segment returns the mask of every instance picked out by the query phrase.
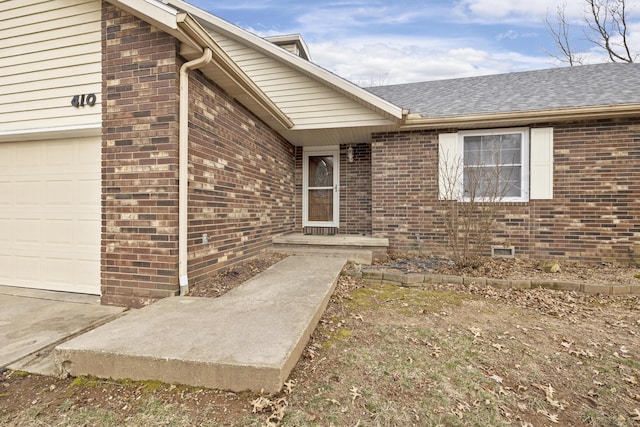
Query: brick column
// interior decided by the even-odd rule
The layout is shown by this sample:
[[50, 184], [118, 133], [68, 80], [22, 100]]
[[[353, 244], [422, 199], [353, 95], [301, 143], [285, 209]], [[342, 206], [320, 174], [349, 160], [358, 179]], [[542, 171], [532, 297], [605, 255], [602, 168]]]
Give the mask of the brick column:
[[103, 1], [103, 81], [102, 188], [102, 236], [101, 259], [102, 303], [138, 307], [160, 298], [176, 294], [179, 289], [177, 273], [178, 251], [178, 76], [177, 42], [174, 38], [108, 3]]

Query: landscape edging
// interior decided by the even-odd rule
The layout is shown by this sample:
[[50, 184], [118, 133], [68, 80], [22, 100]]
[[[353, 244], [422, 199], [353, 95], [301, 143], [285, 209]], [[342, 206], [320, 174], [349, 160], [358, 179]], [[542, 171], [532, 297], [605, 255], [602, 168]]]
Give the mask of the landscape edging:
[[364, 280], [371, 283], [384, 283], [407, 287], [419, 287], [426, 284], [449, 284], [465, 286], [473, 285], [478, 286], [489, 286], [500, 289], [532, 289], [539, 288], [568, 291], [576, 291], [591, 295], [601, 294], [606, 295], [640, 295], [640, 285], [629, 284], [623, 285], [592, 284], [566, 281], [558, 281], [551, 279], [501, 279], [478, 277], [433, 274], [405, 273], [393, 271], [366, 270], [347, 270], [343, 272], [344, 275]]

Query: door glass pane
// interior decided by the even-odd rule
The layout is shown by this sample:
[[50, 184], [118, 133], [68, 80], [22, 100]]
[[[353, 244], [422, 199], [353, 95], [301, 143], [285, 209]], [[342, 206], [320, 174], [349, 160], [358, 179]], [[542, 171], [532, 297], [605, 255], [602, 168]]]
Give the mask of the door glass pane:
[[310, 190], [308, 192], [308, 221], [333, 221], [333, 189], [319, 190]]
[[309, 156], [309, 163], [308, 184], [309, 188], [326, 187], [333, 187], [333, 156]]

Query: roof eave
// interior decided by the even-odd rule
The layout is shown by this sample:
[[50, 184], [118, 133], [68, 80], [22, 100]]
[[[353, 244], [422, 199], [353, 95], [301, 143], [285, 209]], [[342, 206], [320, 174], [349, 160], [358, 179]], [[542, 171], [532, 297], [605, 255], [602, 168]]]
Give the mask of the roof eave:
[[128, 12], [173, 36], [199, 56], [207, 46], [213, 53], [213, 59], [212, 64], [230, 80], [239, 90], [243, 95], [243, 101], [250, 103], [261, 111], [255, 113], [275, 128], [290, 129], [294, 124], [235, 63], [209, 35], [196, 20], [187, 13], [181, 12], [174, 8], [157, 0], [108, 0], [111, 4]]
[[209, 23], [226, 36], [241, 42], [250, 42], [254, 48], [272, 57], [285, 62], [315, 79], [329, 85], [354, 100], [362, 104], [374, 109], [388, 118], [399, 123], [403, 116], [401, 108], [330, 72], [315, 64], [293, 54], [261, 37], [234, 25], [220, 18], [181, 0], [166, 0], [192, 15]]
[[527, 123], [531, 124], [558, 121], [610, 118], [640, 115], [640, 104], [626, 104], [622, 105], [614, 105], [578, 107], [548, 110], [540, 110], [520, 112], [499, 113], [442, 117], [426, 117], [409, 114], [401, 125], [400, 130], [435, 129], [452, 128], [471, 128], [521, 125]]
[[210, 36], [194, 18], [187, 13], [181, 12], [176, 15], [176, 20], [180, 28], [192, 38], [201, 46], [209, 47], [212, 51], [213, 55], [213, 61], [223, 73], [242, 89], [249, 98], [279, 124], [284, 128], [289, 129], [295, 125], [271, 100], [240, 68]]

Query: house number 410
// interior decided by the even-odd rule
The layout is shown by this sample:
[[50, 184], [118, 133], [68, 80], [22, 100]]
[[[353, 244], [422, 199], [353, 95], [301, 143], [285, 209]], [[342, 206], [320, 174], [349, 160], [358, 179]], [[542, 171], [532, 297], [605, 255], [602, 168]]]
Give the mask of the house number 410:
[[77, 108], [82, 107], [86, 105], [89, 106], [94, 106], [96, 102], [96, 95], [94, 94], [86, 94], [81, 95], [74, 95], [70, 104]]

